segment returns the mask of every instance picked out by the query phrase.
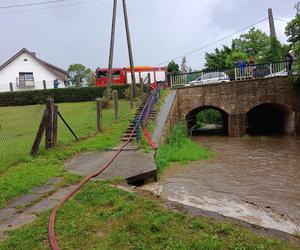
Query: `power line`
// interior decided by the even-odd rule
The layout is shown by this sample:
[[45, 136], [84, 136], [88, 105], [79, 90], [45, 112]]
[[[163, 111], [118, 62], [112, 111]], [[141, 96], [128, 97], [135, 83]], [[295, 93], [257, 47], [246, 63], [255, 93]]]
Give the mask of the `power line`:
[[239, 30], [231, 34], [217, 40], [202, 47], [191, 51], [186, 53], [182, 55], [169, 60], [155, 65], [157, 66], [164, 65], [170, 62], [170, 61], [179, 59], [184, 57], [185, 56], [189, 55], [204, 49], [209, 47], [213, 45], [229, 38], [237, 34], [254, 26], [267, 20], [269, 18], [265, 18], [263, 19], [262, 19], [253, 24]]
[[287, 23], [289, 23], [289, 21], [277, 18], [274, 18], [275, 20]]
[[47, 4], [56, 3], [68, 1], [70, 0], [52, 0], [50, 1], [38, 2], [34, 3], [20, 4], [14, 5], [4, 6], [0, 6], [0, 9], [9, 9], [13, 8], [26, 7], [31, 6], [42, 5]]
[[50, 9], [65, 7], [80, 5], [92, 3], [99, 2], [103, 0], [87, 0], [87, 1], [72, 3], [68, 4], [60, 5], [51, 6], [38, 8], [32, 9], [21, 10], [6, 12], [0, 12], [0, 15], [4, 15], [18, 13], [28, 12], [32, 11], [36, 11]]

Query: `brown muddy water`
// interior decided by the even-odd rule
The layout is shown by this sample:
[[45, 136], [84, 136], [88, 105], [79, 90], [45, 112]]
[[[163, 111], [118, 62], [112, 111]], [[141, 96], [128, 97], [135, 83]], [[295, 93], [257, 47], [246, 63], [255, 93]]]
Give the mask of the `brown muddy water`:
[[184, 166], [172, 166], [158, 183], [162, 197], [175, 202], [209, 211], [213, 211], [225, 216], [236, 218], [249, 223], [290, 233], [300, 233], [300, 139], [292, 136], [283, 136], [281, 137], [247, 137], [241, 138], [219, 137], [194, 137], [193, 140], [217, 153], [217, 156], [208, 160], [190, 163]]

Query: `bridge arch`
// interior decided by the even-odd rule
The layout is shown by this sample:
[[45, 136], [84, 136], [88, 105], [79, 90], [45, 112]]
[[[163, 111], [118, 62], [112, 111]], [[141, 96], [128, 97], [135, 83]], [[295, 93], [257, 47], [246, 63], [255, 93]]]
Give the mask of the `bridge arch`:
[[[195, 134], [193, 135], [202, 134], [217, 134], [228, 135], [228, 119], [229, 115], [226, 111], [219, 107], [211, 105], [205, 105], [194, 108], [186, 115], [186, 122], [189, 135], [190, 134]], [[200, 126], [199, 118], [207, 116], [211, 118], [210, 119], [208, 118], [207, 124], [203, 124], [203, 128], [198, 127]], [[213, 123], [212, 125], [212, 121], [208, 121], [211, 119], [215, 121]], [[210, 111], [209, 113], [206, 111]], [[202, 116], [201, 115], [202, 112]]]
[[246, 133], [251, 134], [257, 135], [280, 134], [291, 134], [295, 133], [295, 112], [289, 105], [276, 102], [265, 102], [254, 106], [246, 112]]

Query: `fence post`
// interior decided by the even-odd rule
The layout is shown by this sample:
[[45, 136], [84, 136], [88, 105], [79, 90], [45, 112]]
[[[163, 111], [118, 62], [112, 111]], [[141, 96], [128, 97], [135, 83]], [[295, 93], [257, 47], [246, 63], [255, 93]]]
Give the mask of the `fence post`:
[[58, 121], [58, 105], [54, 105], [53, 121], [53, 145], [54, 147], [57, 143], [57, 137]]
[[144, 81], [145, 80], [141, 79], [140, 84], [141, 98], [142, 104], [144, 101]]
[[48, 98], [46, 103], [46, 107], [48, 111], [48, 115], [46, 125], [45, 142], [45, 148], [48, 149], [53, 147], [54, 145], [54, 129], [53, 131], [54, 123], [54, 102], [53, 98]]
[[42, 119], [41, 120], [36, 137], [35, 138], [31, 151], [31, 155], [34, 156], [36, 156], [37, 155], [39, 146], [45, 129], [47, 121], [48, 115], [48, 110], [49, 109], [45, 108]]
[[[237, 79], [237, 68], [235, 66], [234, 70], [235, 76], [235, 82]], [[202, 77], [202, 79], [203, 79], [203, 78]]]
[[148, 78], [148, 83], [150, 86], [151, 82], [151, 76], [149, 72], [147, 76]]
[[119, 115], [118, 112], [119, 114], [118, 101], [118, 91], [116, 90], [113, 92], [114, 104], [115, 120], [118, 120]]
[[100, 132], [102, 131], [102, 105], [101, 100], [102, 99], [98, 98], [96, 100], [97, 117], [97, 131]]
[[10, 89], [10, 91], [13, 92], [13, 83], [11, 82], [9, 83]]
[[133, 93], [133, 89], [132, 84], [129, 84], [129, 88], [130, 102], [130, 107], [132, 110], [134, 106]]
[[46, 90], [47, 89], [46, 82], [47, 81], [43, 80], [43, 89]]

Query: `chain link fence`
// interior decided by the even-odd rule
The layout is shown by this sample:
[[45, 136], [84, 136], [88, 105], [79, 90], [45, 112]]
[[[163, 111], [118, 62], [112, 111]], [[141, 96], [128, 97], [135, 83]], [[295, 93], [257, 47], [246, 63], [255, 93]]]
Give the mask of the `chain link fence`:
[[[42, 104], [40, 105], [16, 106], [0, 106], [0, 175], [4, 173], [9, 167], [20, 161], [26, 160], [26, 158], [30, 157], [31, 150], [37, 134], [46, 106], [47, 105]], [[97, 129], [97, 110], [95, 101], [91, 101], [89, 102], [61, 103], [57, 103], [59, 113], [70, 127], [78, 138], [82, 139], [96, 133]], [[58, 117], [57, 130], [57, 145], [68, 144], [76, 141], [74, 136], [60, 117]], [[114, 110], [112, 106], [108, 109], [103, 109], [103, 118], [102, 122], [106, 125], [111, 124], [115, 121]], [[121, 100], [119, 104], [120, 115], [127, 116], [129, 108], [129, 102]], [[45, 136], [43, 134], [40, 145], [39, 150], [43, 150], [45, 143]]]
[[[58, 104], [58, 110], [68, 124], [72, 129], [78, 138], [86, 137], [90, 135], [96, 131], [96, 116], [97, 118], [96, 103], [94, 102], [82, 102], [78, 103], [64, 103]], [[57, 144], [67, 144], [76, 141], [74, 137], [67, 127], [59, 117], [58, 120], [58, 127]]]
[[0, 107], [0, 174], [2, 174], [8, 167], [17, 162], [26, 159], [30, 153], [31, 149], [39, 124], [44, 111], [44, 105], [32, 105], [30, 106], [22, 106]]

